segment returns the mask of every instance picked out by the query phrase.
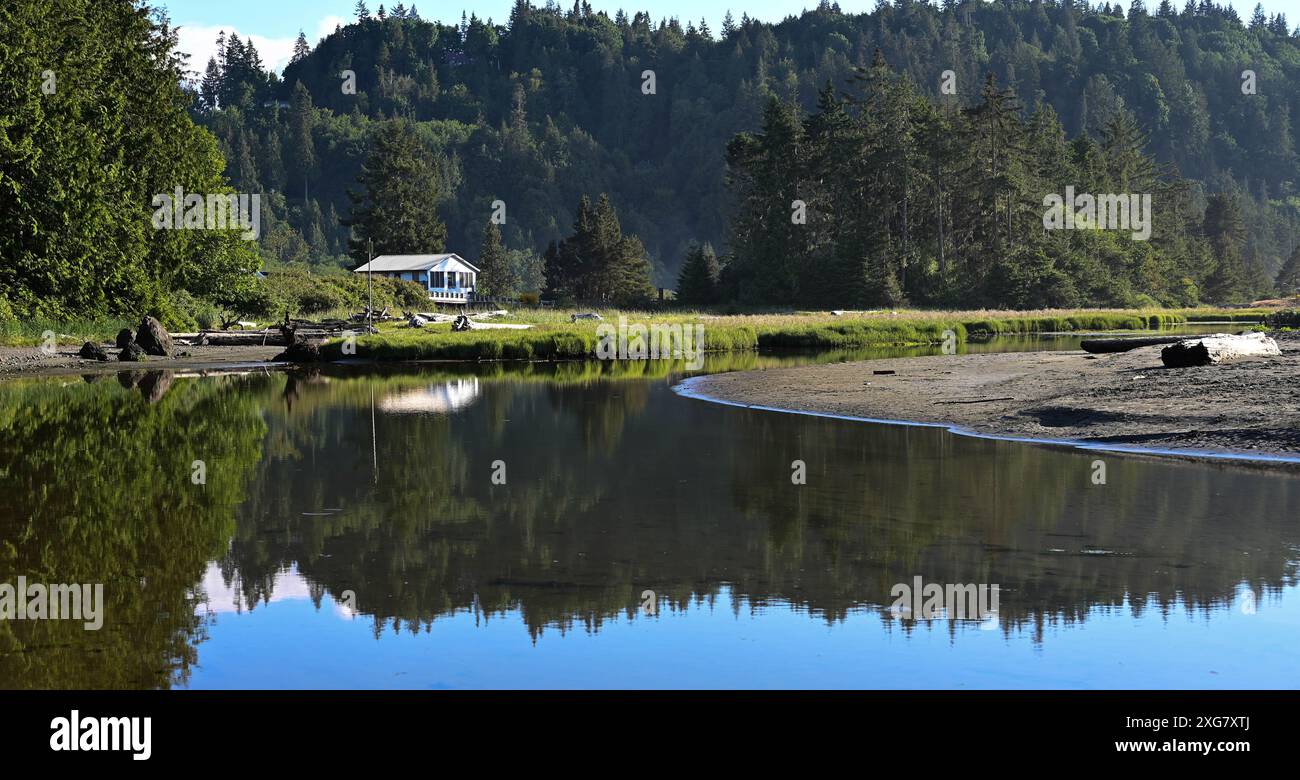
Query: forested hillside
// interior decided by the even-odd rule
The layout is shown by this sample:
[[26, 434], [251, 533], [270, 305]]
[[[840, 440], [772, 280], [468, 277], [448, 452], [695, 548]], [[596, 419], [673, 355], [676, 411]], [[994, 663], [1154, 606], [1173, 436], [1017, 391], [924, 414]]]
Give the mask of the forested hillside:
[[[1295, 112], [1300, 109], [1300, 43], [1280, 16], [1242, 22], [1231, 9], [1205, 3], [1153, 8], [1042, 2], [883, 3], [871, 14], [842, 14], [833, 3], [773, 25], [728, 17], [716, 31], [706, 21], [655, 20], [642, 11], [608, 17], [585, 6], [536, 8], [520, 0], [507, 20], [465, 19], [458, 27], [429, 23], [400, 4], [381, 16], [358, 4], [359, 19], [310, 47], [304, 39], [282, 79], [263, 72], [254, 49], [233, 37], [225, 42], [223, 62], [209, 63], [195, 109], [226, 148], [230, 180], [241, 191], [275, 190], [273, 222], [262, 239], [268, 262], [345, 263], [349, 199], [377, 119], [399, 117], [415, 120], [421, 138], [440, 161], [440, 211], [448, 227], [447, 247], [473, 257], [495, 199], [506, 203], [505, 244], [538, 252], [567, 233], [580, 197], [608, 193], [626, 232], [640, 237], [655, 263], [655, 283], [671, 287], [691, 241], [709, 242], [725, 254], [733, 239], [728, 227], [737, 199], [727, 188], [726, 149], [734, 135], [759, 129], [770, 98], [811, 111], [826, 83], [851, 94], [855, 70], [869, 68], [875, 53], [934, 103], [978, 104], [987, 72], [1016, 95], [1022, 118], [1049, 107], [1069, 139], [1085, 135], [1101, 143], [1108, 123], [1122, 115], [1150, 139], [1146, 150], [1169, 172], [1192, 180], [1190, 209], [1203, 214], [1208, 193], [1229, 192], [1240, 219], [1241, 295], [1262, 292], [1300, 240], [1296, 195]], [[940, 94], [946, 69], [957, 95]], [[355, 95], [345, 88], [344, 70], [355, 72]], [[647, 69], [654, 72], [654, 94], [643, 88]]]

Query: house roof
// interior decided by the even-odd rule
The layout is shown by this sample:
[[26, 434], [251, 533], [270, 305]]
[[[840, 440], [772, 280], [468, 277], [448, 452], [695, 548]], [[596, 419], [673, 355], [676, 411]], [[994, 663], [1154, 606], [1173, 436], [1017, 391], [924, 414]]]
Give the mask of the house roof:
[[453, 252], [443, 254], [393, 255], [383, 255], [376, 257], [369, 263], [363, 265], [354, 270], [355, 273], [377, 272], [450, 271], [468, 270], [476, 273], [480, 270]]

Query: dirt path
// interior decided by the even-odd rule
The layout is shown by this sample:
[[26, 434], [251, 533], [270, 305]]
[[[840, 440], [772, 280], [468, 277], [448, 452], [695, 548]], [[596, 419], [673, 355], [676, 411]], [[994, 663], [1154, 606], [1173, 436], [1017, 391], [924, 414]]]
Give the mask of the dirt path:
[[1109, 355], [1091, 356], [1081, 351], [979, 354], [892, 359], [711, 375], [687, 380], [683, 392], [734, 403], [874, 419], [948, 424], [982, 433], [1043, 439], [1114, 443], [1133, 447], [1183, 449], [1289, 455], [1300, 454], [1300, 333], [1276, 334], [1283, 357], [1199, 368], [1165, 369], [1160, 362], [1160, 346]]

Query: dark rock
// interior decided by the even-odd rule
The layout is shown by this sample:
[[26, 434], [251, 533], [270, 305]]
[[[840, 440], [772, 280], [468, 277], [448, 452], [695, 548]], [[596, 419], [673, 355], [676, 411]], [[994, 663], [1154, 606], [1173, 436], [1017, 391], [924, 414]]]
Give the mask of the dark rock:
[[122, 349], [118, 357], [119, 361], [126, 362], [140, 362], [146, 360], [146, 354], [143, 348], [139, 344], [132, 342]]
[[150, 371], [138, 382], [138, 388], [147, 402], [153, 404], [160, 400], [170, 387], [172, 383], [172, 372]]
[[272, 361], [281, 362], [310, 363], [323, 361], [319, 343], [302, 340], [296, 340], [285, 351], [274, 357]]
[[92, 359], [104, 362], [109, 360], [109, 355], [104, 349], [97, 344], [88, 341], [84, 343], [79, 352], [79, 356], [84, 359]]
[[117, 376], [119, 384], [124, 388], [129, 390], [135, 387], [140, 381], [146, 372], [141, 371], [118, 371]]
[[152, 317], [146, 316], [142, 321], [136, 335], [135, 341], [147, 354], [165, 357], [170, 356], [173, 350], [173, 343], [171, 337], [158, 320]]
[[134, 335], [130, 329], [121, 329], [116, 337], [115, 343], [118, 349], [122, 349], [135, 341]]

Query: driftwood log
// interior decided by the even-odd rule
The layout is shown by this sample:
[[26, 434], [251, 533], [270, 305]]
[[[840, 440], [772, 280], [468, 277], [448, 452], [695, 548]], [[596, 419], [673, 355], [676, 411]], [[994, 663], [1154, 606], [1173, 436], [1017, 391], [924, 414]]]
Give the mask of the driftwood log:
[[507, 310], [493, 310], [464, 315], [466, 314], [455, 315], [437, 312], [418, 312], [408, 313], [407, 317], [408, 321], [412, 316], [418, 316], [424, 319], [429, 323], [433, 324], [449, 322], [453, 322], [463, 316], [470, 320], [478, 320], [491, 318], [508, 315]]
[[[1106, 338], [1102, 339], [1086, 339], [1081, 342], [1081, 347], [1084, 351], [1095, 354], [1125, 352], [1136, 348], [1149, 346], [1173, 344], [1187, 340], [1189, 337], [1185, 335], [1179, 336]], [[1208, 334], [1205, 338], [1225, 336], [1229, 334]]]
[[1281, 353], [1276, 341], [1262, 333], [1251, 333], [1239, 335], [1217, 335], [1184, 340], [1164, 348], [1160, 354], [1165, 367], [1173, 368], [1212, 365], [1235, 360], [1277, 356]]
[[533, 327], [529, 324], [484, 323], [481, 323], [474, 320], [464, 315], [458, 315], [452, 323], [452, 332], [461, 332], [475, 330], [489, 330], [493, 329], [520, 330], [528, 329]]
[[261, 331], [202, 331], [195, 333], [183, 333], [173, 334], [174, 339], [187, 345], [206, 346], [285, 346], [289, 343], [278, 329], [269, 329]]
[[301, 320], [290, 320], [287, 324], [255, 330], [207, 330], [191, 333], [172, 334], [174, 339], [186, 345], [209, 346], [289, 346], [297, 339], [321, 340], [340, 336], [349, 330], [360, 333], [365, 330], [365, 325], [354, 325], [341, 320], [317, 322]]

